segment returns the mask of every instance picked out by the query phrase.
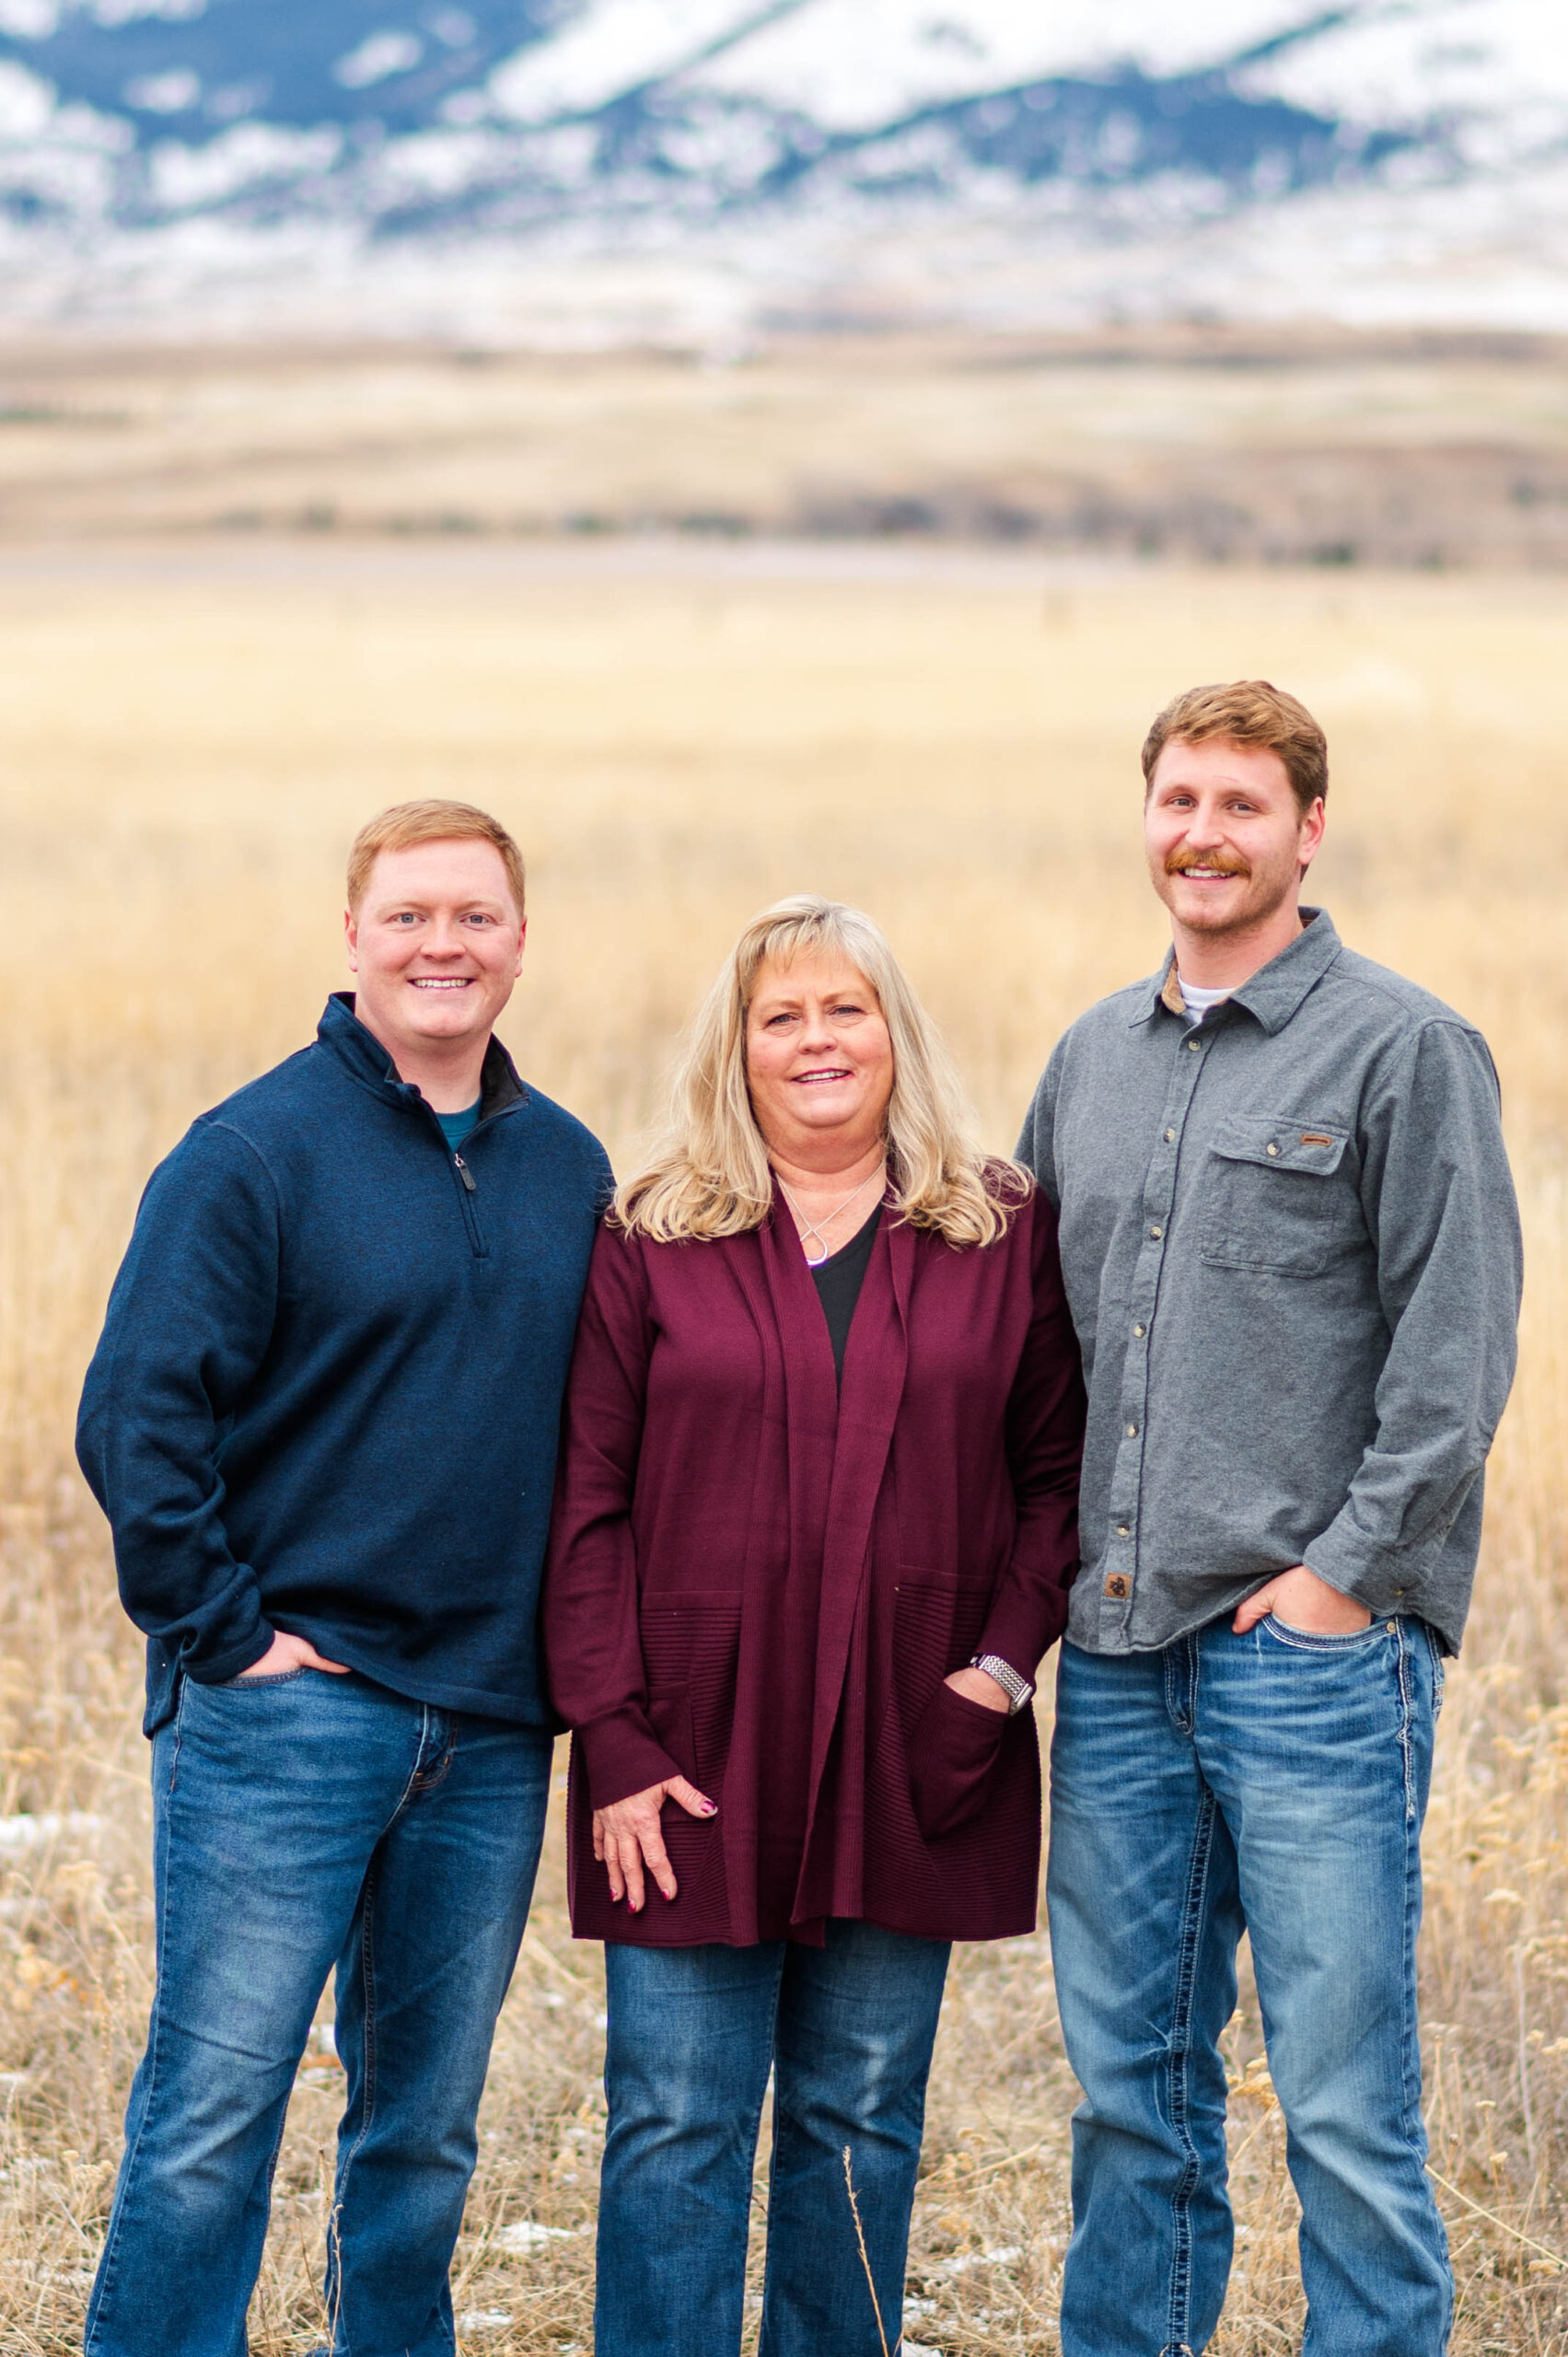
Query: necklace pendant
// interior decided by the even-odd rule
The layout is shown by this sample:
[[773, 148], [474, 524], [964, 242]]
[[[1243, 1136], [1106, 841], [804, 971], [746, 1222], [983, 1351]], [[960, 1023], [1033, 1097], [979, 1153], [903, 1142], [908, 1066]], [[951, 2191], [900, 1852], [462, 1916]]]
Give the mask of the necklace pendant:
[[[831, 1254], [822, 1229], [835, 1221], [862, 1195], [879, 1175], [886, 1184], [885, 1165], [882, 1172], [873, 1171], [831, 1211], [821, 1223], [810, 1222], [806, 1218], [782, 1178], [778, 1179], [779, 1188], [795, 1218], [807, 1264], [813, 1269], [820, 1267]], [[814, 1239], [820, 1248], [814, 1255], [810, 1246]]]

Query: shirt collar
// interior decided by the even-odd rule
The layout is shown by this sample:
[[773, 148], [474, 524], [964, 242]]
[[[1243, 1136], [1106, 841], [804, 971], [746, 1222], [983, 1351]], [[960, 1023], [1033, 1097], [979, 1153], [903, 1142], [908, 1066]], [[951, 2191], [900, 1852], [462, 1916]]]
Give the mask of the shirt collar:
[[[356, 1016], [353, 992], [338, 992], [331, 995], [318, 1028], [318, 1038], [362, 1084], [388, 1098], [418, 1108], [425, 1102], [417, 1088], [401, 1081], [386, 1049]], [[487, 1120], [527, 1097], [527, 1091], [507, 1051], [493, 1035], [486, 1048], [481, 1084], [481, 1120]]]
[[[1290, 945], [1233, 992], [1226, 1004], [1243, 1005], [1271, 1036], [1283, 1028], [1337, 956], [1342, 946], [1332, 921], [1324, 910], [1302, 906], [1303, 930]], [[1183, 1015], [1173, 951], [1168, 953], [1160, 971], [1140, 987], [1131, 1028], [1152, 1019], [1162, 1007]]]

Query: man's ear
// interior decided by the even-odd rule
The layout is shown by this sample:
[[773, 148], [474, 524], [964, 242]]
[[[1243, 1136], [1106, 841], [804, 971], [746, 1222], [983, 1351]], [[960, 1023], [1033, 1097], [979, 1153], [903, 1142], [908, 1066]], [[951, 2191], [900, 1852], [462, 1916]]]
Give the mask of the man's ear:
[[347, 960], [351, 971], [357, 972], [357, 923], [354, 911], [345, 908], [343, 919]]
[[515, 966], [515, 974], [520, 974], [520, 970], [528, 927], [528, 920], [526, 915], [519, 920], [517, 959]]
[[1326, 826], [1326, 807], [1322, 796], [1315, 798], [1303, 817], [1299, 842], [1299, 858], [1302, 875], [1306, 874], [1319, 850]]

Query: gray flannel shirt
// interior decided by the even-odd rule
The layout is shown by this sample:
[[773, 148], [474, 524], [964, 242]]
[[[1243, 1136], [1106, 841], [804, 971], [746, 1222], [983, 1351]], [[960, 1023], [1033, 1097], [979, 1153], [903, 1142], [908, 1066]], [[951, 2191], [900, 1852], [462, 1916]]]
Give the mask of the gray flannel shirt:
[[1091, 1652], [1157, 1649], [1225, 1612], [1268, 1578], [1299, 1562], [1381, 1615], [1417, 1614], [1457, 1652], [1469, 1606], [1480, 1537], [1483, 1465], [1513, 1378], [1521, 1268], [1520, 1236], [1491, 1055], [1478, 1031], [1425, 992], [1342, 946], [1327, 914], [1306, 909], [1303, 934], [1199, 1025], [1187, 1021], [1172, 966], [1091, 1007], [1057, 1046], [1026, 1120], [1018, 1152], [1060, 1210], [1063, 1262], [1090, 1398], [1082, 1491], [1083, 1567], [1073, 1593], [1068, 1637]]

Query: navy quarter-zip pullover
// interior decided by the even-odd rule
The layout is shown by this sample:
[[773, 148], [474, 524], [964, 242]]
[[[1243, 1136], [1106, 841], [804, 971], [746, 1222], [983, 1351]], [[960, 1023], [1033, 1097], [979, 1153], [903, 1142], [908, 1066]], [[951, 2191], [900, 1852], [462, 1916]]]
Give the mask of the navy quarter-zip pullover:
[[536, 1646], [538, 1589], [552, 1501], [560, 1405], [594, 1233], [611, 1185], [604, 1150], [573, 1116], [522, 1083], [499, 1041], [487, 1050], [479, 1122], [455, 1153], [419, 1090], [404, 1082], [344, 993], [329, 1001], [315, 1042], [200, 1119], [150, 1179], [85, 1387], [76, 1440], [82, 1469], [111, 1524], [122, 1602], [148, 1640], [147, 1732], [172, 1715], [180, 1674], [220, 1684], [261, 1660], [278, 1628], [308, 1638], [322, 1654], [415, 1701], [528, 1724], [552, 1724]]

